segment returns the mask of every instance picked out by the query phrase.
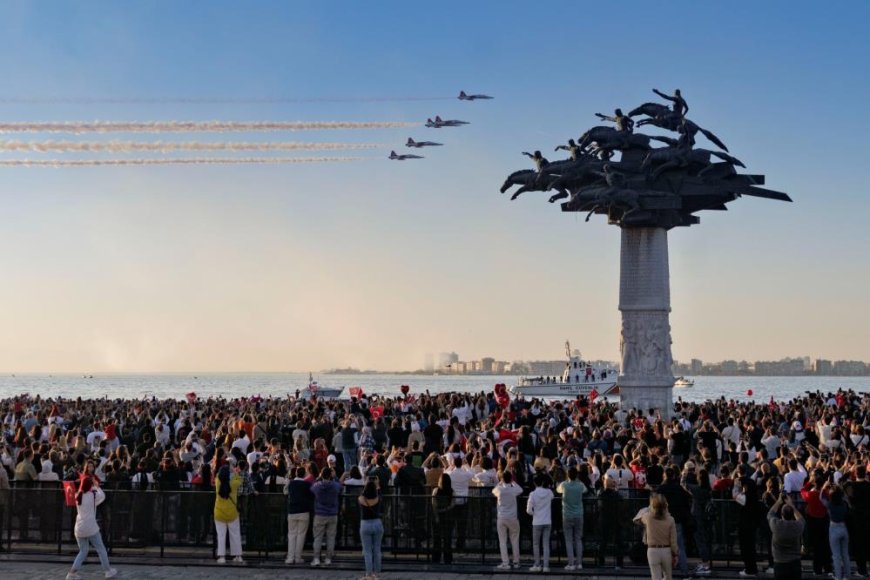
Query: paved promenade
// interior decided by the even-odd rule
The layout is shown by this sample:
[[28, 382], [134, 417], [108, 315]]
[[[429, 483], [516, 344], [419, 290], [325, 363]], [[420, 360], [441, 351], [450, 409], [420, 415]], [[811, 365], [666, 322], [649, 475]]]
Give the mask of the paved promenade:
[[[273, 564], [266, 567], [228, 565], [219, 566], [210, 562], [198, 562], [194, 565], [163, 565], [123, 558], [115, 558], [111, 563], [119, 572], [117, 578], [143, 580], [211, 580], [222, 577], [249, 580], [273, 580], [277, 578], [300, 578], [320, 580], [347, 580], [360, 578], [365, 574], [358, 568], [340, 564], [329, 568], [291, 567]], [[540, 577], [550, 580], [564, 579], [585, 580], [621, 580], [649, 578], [649, 571], [645, 568], [635, 567], [615, 573], [588, 569], [570, 574], [560, 573], [561, 569], [555, 568], [548, 574], [529, 574], [524, 567], [521, 573], [507, 573], [463, 567], [426, 569], [418, 565], [408, 571], [397, 570], [399, 565], [394, 563], [379, 577], [391, 580], [455, 580], [461, 578], [507, 580], [517, 580], [521, 578]], [[0, 556], [0, 578], [35, 580], [56, 580], [64, 577], [73, 558], [59, 558], [52, 556], [30, 561]], [[95, 558], [89, 560], [80, 572], [85, 579], [101, 579], [103, 575]], [[736, 569], [716, 571], [710, 578], [723, 579], [739, 579]], [[811, 573], [807, 574], [805, 569], [805, 578], [815, 578]]]

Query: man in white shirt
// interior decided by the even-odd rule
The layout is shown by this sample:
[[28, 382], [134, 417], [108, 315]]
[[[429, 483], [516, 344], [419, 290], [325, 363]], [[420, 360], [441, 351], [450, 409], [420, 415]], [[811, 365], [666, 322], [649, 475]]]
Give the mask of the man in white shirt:
[[456, 535], [456, 549], [460, 551], [464, 550], [465, 542], [465, 533], [467, 521], [469, 488], [475, 474], [463, 464], [462, 459], [458, 458], [453, 458], [453, 466], [445, 471], [450, 477], [454, 495], [454, 517], [457, 524]]
[[806, 472], [802, 465], [795, 459], [790, 459], [788, 463], [789, 467], [789, 472], [785, 474], [784, 478], [783, 491], [786, 493], [795, 494], [799, 493], [802, 489], [807, 476]]
[[[553, 492], [544, 486], [544, 478], [539, 474], [534, 477], [535, 488], [528, 498], [526, 512], [533, 517], [533, 549], [534, 563], [529, 572], [549, 572], [550, 542], [550, 533], [552, 524], [551, 511], [551, 503], [554, 497]], [[543, 544], [543, 559], [541, 555], [541, 544]]]
[[510, 540], [514, 564], [514, 568], [519, 568], [520, 562], [519, 540], [520, 530], [517, 511], [517, 497], [522, 494], [522, 488], [514, 482], [511, 471], [505, 471], [502, 476], [502, 481], [492, 489], [492, 493], [497, 499], [497, 531], [499, 540], [501, 563], [496, 569], [507, 570], [511, 569], [508, 553], [508, 537]]
[[86, 440], [87, 445], [94, 451], [98, 450], [99, 446], [99, 442], [106, 439], [106, 435], [104, 431], [102, 431], [99, 424], [94, 424], [95, 429], [87, 435]]

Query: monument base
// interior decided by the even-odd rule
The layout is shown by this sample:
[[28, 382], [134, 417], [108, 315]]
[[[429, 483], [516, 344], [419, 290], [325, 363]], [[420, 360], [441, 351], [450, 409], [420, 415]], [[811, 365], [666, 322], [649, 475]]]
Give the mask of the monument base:
[[618, 380], [622, 408], [634, 408], [646, 412], [652, 407], [668, 418], [672, 412], [672, 392], [673, 384], [670, 328], [669, 323], [670, 304], [667, 230], [659, 227], [622, 227], [619, 308], [621, 315], [621, 373]]

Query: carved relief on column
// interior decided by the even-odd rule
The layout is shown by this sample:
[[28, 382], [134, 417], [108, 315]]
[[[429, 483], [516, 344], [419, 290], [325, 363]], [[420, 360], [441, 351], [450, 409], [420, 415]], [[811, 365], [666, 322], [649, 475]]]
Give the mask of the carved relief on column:
[[620, 349], [622, 361], [621, 374], [628, 379], [647, 377], [666, 378], [671, 376], [672, 361], [670, 328], [667, 312], [657, 311], [623, 311], [620, 341]]

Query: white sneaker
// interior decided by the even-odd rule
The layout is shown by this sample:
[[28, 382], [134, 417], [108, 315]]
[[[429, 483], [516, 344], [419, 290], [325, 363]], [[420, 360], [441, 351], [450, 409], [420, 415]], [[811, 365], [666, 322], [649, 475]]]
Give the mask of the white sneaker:
[[773, 575], [774, 573], [774, 568], [770, 567], [768, 567], [765, 571], [765, 573], [769, 575]]
[[116, 569], [112, 568], [110, 568], [107, 572], [106, 570], [104, 577], [108, 579], [109, 578], [114, 578], [117, 574], [118, 573]]
[[543, 567], [542, 570], [543, 573], [548, 573], [550, 572], [550, 568], [548, 567]]
[[320, 566], [320, 562], [321, 563], [319, 559], [316, 558], [311, 561], [311, 567], [316, 567]]
[[331, 558], [325, 558], [322, 565], [327, 566], [332, 564]]
[[756, 574], [752, 574], [747, 572], [746, 570], [742, 570], [739, 572], [739, 576], [742, 577], [756, 577]]
[[566, 565], [564, 568], [565, 571], [572, 571], [576, 570], [576, 567], [574, 565], [568, 564], [570, 565]]
[[236, 556], [233, 560], [234, 563], [238, 563], [241, 564], [245, 563], [245, 562], [242, 557], [243, 556]]
[[219, 557], [217, 561], [218, 564], [226, 564], [226, 558], [224, 557]]
[[289, 558], [289, 557], [285, 559], [285, 564], [287, 565], [291, 565], [295, 564], [295, 560], [293, 558]]
[[575, 566], [575, 570], [582, 570], [583, 568], [583, 567], [582, 563], [577, 563]]
[[76, 572], [69, 572], [66, 576], [66, 580], [82, 580], [83, 577]]
[[529, 572], [536, 573], [543, 571], [541, 570], [543, 569], [539, 566], [535, 565], [529, 568]]
[[497, 570], [510, 570], [511, 568], [510, 564], [506, 563], [502, 563], [497, 566], [496, 567]]

